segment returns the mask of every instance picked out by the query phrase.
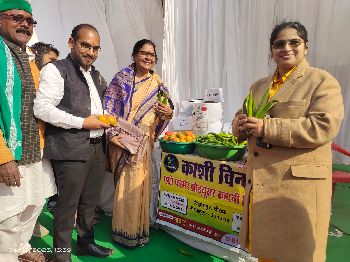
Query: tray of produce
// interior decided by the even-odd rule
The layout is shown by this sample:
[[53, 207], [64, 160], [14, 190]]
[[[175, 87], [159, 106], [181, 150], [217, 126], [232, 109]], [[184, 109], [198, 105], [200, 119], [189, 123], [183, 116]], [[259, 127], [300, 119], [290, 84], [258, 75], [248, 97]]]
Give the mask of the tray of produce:
[[192, 132], [193, 131], [187, 131], [183, 132], [179, 131], [178, 132], [172, 131], [167, 131], [163, 137], [159, 139], [161, 148], [164, 151], [169, 153], [184, 154], [188, 154], [193, 153], [195, 149], [195, 145], [196, 137]]
[[243, 157], [246, 151], [246, 141], [242, 143], [238, 144], [236, 137], [231, 134], [222, 132], [220, 133], [210, 133], [206, 135], [202, 135], [198, 137], [195, 143], [196, 145], [196, 153], [200, 156], [210, 159], [215, 160], [237, 161]]

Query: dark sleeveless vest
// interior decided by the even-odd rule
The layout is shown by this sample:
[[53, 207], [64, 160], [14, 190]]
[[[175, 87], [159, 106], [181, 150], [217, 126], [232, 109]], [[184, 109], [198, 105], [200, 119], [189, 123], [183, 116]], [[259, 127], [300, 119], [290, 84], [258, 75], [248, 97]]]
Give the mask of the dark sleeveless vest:
[[[89, 88], [86, 80], [80, 69], [80, 67], [68, 54], [67, 58], [53, 63], [57, 68], [64, 80], [64, 95], [57, 108], [78, 117], [86, 118], [91, 115], [91, 102]], [[86, 129], [66, 129], [47, 124], [46, 126], [45, 139], [44, 158], [52, 160], [86, 160], [90, 141], [90, 130]], [[106, 83], [98, 71], [92, 66], [91, 71], [91, 75], [101, 100], [106, 88]]]

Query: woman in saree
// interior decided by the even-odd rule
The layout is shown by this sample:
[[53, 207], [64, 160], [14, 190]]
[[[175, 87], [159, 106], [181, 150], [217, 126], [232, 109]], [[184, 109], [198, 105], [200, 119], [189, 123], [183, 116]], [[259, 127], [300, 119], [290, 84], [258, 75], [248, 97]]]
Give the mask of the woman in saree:
[[[151, 159], [154, 142], [167, 125], [173, 114], [173, 105], [169, 95], [169, 92], [158, 75], [152, 69], [157, 61], [157, 57], [155, 45], [151, 40], [143, 39], [136, 43], [133, 49], [132, 56], [134, 62], [127, 67], [118, 72], [112, 80], [106, 91], [104, 99], [104, 107], [106, 112], [120, 119], [121, 118], [138, 127], [147, 135], [147, 144], [148, 148], [142, 158], [142, 160], [135, 165], [125, 165], [122, 170], [116, 186], [113, 211], [112, 228], [113, 240], [122, 246], [129, 247], [143, 246], [149, 242], [149, 215], [151, 174], [152, 168], [151, 163]], [[115, 134], [111, 128], [107, 133], [112, 173], [114, 173], [119, 160], [125, 149], [119, 141], [121, 135]], [[159, 102], [157, 97], [158, 91], [169, 98], [169, 105], [165, 105]]]

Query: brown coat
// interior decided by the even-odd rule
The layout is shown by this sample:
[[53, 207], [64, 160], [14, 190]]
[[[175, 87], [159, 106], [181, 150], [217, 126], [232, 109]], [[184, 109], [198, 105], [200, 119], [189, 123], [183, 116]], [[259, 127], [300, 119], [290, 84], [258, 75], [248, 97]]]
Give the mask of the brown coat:
[[[326, 255], [326, 247], [330, 214], [331, 190], [331, 166], [332, 162], [331, 147], [331, 142], [338, 133], [344, 112], [340, 86], [334, 77], [322, 70], [310, 67], [305, 60], [296, 68], [273, 97], [279, 101], [270, 111], [271, 119], [264, 119], [264, 142], [274, 145], [270, 150], [256, 146], [255, 138], [251, 136], [248, 140], [248, 163], [247, 186], [245, 191], [246, 201], [240, 235], [241, 247], [246, 248], [248, 233], [248, 202], [249, 194], [253, 187], [252, 234], [252, 255], [281, 262], [306, 262], [310, 261], [319, 262], [325, 261]], [[272, 82], [273, 76], [258, 80], [252, 87], [253, 96], [259, 101]]]

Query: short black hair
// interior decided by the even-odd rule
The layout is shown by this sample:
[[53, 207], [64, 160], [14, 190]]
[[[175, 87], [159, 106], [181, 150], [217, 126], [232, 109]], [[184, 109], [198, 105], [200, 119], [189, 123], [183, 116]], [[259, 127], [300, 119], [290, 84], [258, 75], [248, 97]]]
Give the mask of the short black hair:
[[96, 28], [93, 26], [89, 24], [83, 23], [85, 24], [80, 24], [74, 27], [71, 33], [71, 36], [74, 41], [77, 41], [79, 37], [79, 31], [84, 28], [87, 28], [93, 30], [98, 34], [99, 34]]
[[155, 63], [157, 63], [158, 59], [156, 50], [156, 46], [151, 40], [147, 39], [142, 39], [135, 43], [134, 47], [133, 48], [132, 57], [136, 56], [136, 55], [139, 51], [145, 44], [149, 44], [153, 46], [155, 53]]
[[273, 44], [279, 33], [283, 30], [287, 28], [291, 28], [296, 30], [299, 37], [306, 43], [308, 42], [308, 36], [306, 28], [300, 22], [296, 21], [282, 21], [281, 23], [276, 25], [272, 31], [270, 38], [270, 51]]
[[35, 62], [39, 69], [40, 71], [43, 66], [44, 66], [42, 61], [45, 54], [47, 54], [52, 51], [52, 52], [56, 53], [57, 56], [59, 56], [59, 52], [57, 48], [56, 48], [51, 44], [41, 42], [37, 42], [30, 47], [30, 50], [34, 53], [35, 57]]

